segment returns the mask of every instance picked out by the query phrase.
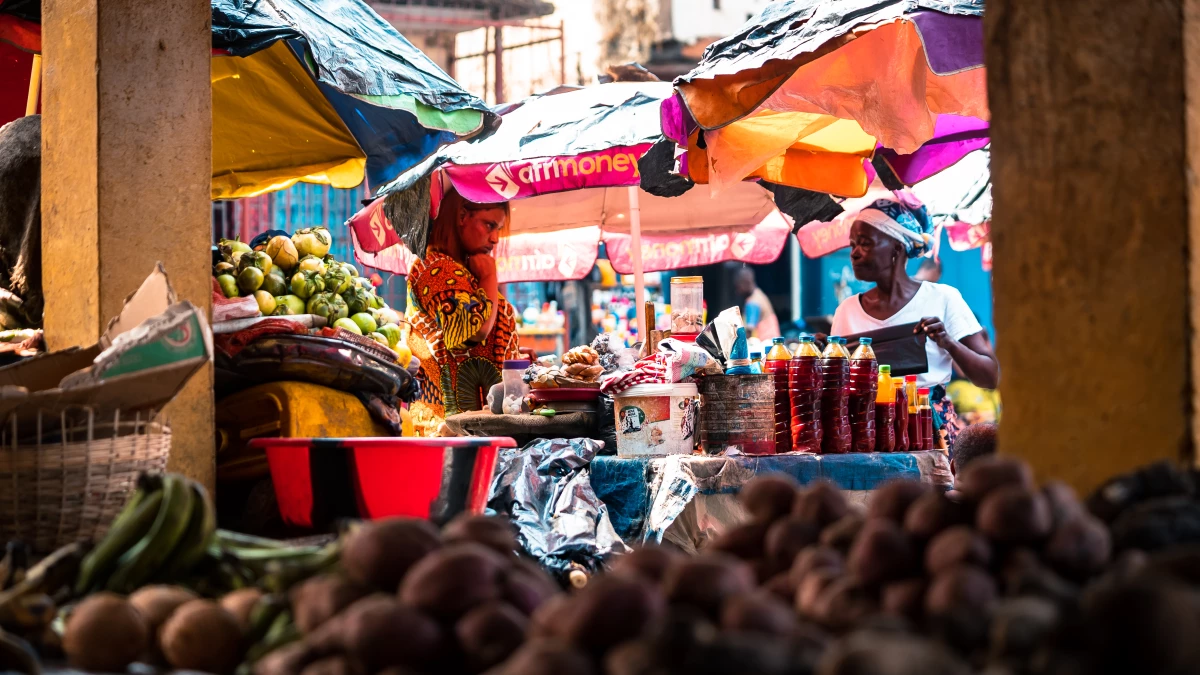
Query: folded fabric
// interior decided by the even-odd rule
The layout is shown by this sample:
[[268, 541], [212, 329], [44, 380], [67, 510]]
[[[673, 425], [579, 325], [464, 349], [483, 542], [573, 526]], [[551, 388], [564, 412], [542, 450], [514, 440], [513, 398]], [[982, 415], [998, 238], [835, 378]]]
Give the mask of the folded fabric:
[[712, 372], [714, 365], [719, 372], [720, 366], [708, 352], [692, 343], [686, 343], [673, 338], [668, 338], [660, 342], [656, 353], [640, 360], [635, 364], [633, 370], [615, 373], [604, 379], [601, 389], [605, 394], [618, 395], [634, 386], [645, 384], [669, 384], [683, 381], [697, 374]]

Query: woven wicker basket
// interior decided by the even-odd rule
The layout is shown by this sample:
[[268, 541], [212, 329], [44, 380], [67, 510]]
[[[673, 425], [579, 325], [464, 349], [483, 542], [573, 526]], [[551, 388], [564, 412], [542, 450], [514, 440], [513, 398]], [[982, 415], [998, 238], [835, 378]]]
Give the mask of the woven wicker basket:
[[101, 538], [136, 487], [137, 477], [144, 471], [165, 471], [170, 448], [170, 428], [151, 412], [123, 416], [118, 412], [102, 420], [87, 410], [52, 416], [38, 416], [35, 428], [19, 428], [15, 418], [0, 433], [0, 541], [21, 540], [38, 553], [48, 553], [72, 541]]

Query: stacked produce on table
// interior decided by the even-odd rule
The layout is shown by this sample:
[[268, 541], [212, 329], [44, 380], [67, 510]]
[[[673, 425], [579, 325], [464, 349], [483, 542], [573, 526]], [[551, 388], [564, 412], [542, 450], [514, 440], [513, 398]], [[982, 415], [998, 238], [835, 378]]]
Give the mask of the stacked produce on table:
[[599, 353], [590, 346], [580, 346], [570, 350], [563, 355], [561, 365], [546, 366], [538, 364], [530, 365], [523, 378], [532, 389], [575, 388], [599, 388], [599, 381], [605, 370]]
[[[915, 482], [893, 482], [878, 490], [865, 510], [852, 506], [841, 491], [824, 482], [801, 488], [786, 476], [763, 476], [746, 485], [739, 497], [749, 518], [694, 557], [663, 547], [642, 548], [619, 558], [579, 589], [566, 592], [520, 554], [509, 522], [496, 518], [463, 515], [439, 531], [426, 521], [398, 518], [353, 525], [336, 542], [296, 547], [213, 529], [207, 497], [197, 486], [176, 476], [148, 477], [107, 536], [92, 549], [70, 546], [26, 572], [12, 546], [0, 570], [9, 587], [0, 596], [0, 625], [54, 653], [57, 633], [70, 665], [95, 671], [122, 672], [135, 661], [180, 669], [265, 675], [486, 673], [490, 675], [586, 674], [651, 675], [726, 673], [777, 675], [985, 675], [1188, 674], [1200, 669], [1200, 501], [1192, 475], [1164, 464], [1119, 477], [1082, 503], [1060, 482], [1036, 486], [1028, 467], [1011, 459], [987, 458], [968, 467], [952, 496]], [[0, 666], [32, 673], [38, 663], [18, 639], [0, 633]], [[65, 621], [54, 621], [56, 603], [66, 603]]]
[[272, 238], [258, 251], [237, 240], [222, 239], [218, 246], [222, 261], [215, 264], [213, 272], [225, 296], [230, 298], [253, 296], [263, 316], [282, 316], [308, 314], [319, 316], [330, 326], [368, 337], [400, 353], [403, 366], [407, 364], [410, 354], [405, 344], [407, 323], [378, 296], [370, 280], [360, 276], [358, 270], [348, 263], [338, 261], [328, 253], [332, 244], [331, 233], [322, 227], [300, 229], [290, 237], [279, 235]]

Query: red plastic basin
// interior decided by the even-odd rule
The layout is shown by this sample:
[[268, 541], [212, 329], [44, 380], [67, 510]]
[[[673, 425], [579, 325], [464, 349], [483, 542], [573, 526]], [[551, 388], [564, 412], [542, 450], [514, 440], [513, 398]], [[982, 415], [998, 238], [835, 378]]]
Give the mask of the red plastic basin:
[[268, 438], [251, 440], [250, 446], [265, 450], [282, 519], [289, 525], [308, 528], [321, 527], [343, 516], [375, 519], [392, 516], [422, 517], [443, 524], [462, 512], [481, 514], [485, 508], [499, 449], [517, 447], [513, 438], [356, 438], [328, 439], [296, 438]]

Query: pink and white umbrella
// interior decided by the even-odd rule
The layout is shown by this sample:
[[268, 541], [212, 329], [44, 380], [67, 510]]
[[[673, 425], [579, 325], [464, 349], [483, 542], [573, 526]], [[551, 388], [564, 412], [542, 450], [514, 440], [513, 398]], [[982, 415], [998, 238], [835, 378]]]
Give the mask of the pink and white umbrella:
[[[771, 193], [750, 182], [722, 191], [719, 199], [713, 199], [706, 186], [697, 186], [678, 198], [657, 197], [641, 191], [638, 161], [661, 136], [659, 106], [673, 92], [668, 82], [610, 83], [531, 99], [504, 114], [500, 128], [488, 138], [452, 145], [380, 190], [380, 195], [418, 187], [421, 176], [432, 175], [431, 195], [435, 210], [443, 193], [451, 186], [468, 200], [484, 203], [510, 200], [512, 211], [510, 234], [496, 257], [501, 282], [581, 279], [590, 272], [603, 241], [616, 271], [635, 275], [639, 312], [644, 305], [643, 273], [735, 260], [763, 264], [779, 257], [793, 223], [776, 208]], [[382, 197], [364, 208], [349, 221], [357, 259], [364, 265], [405, 275], [414, 258], [384, 215]]]

